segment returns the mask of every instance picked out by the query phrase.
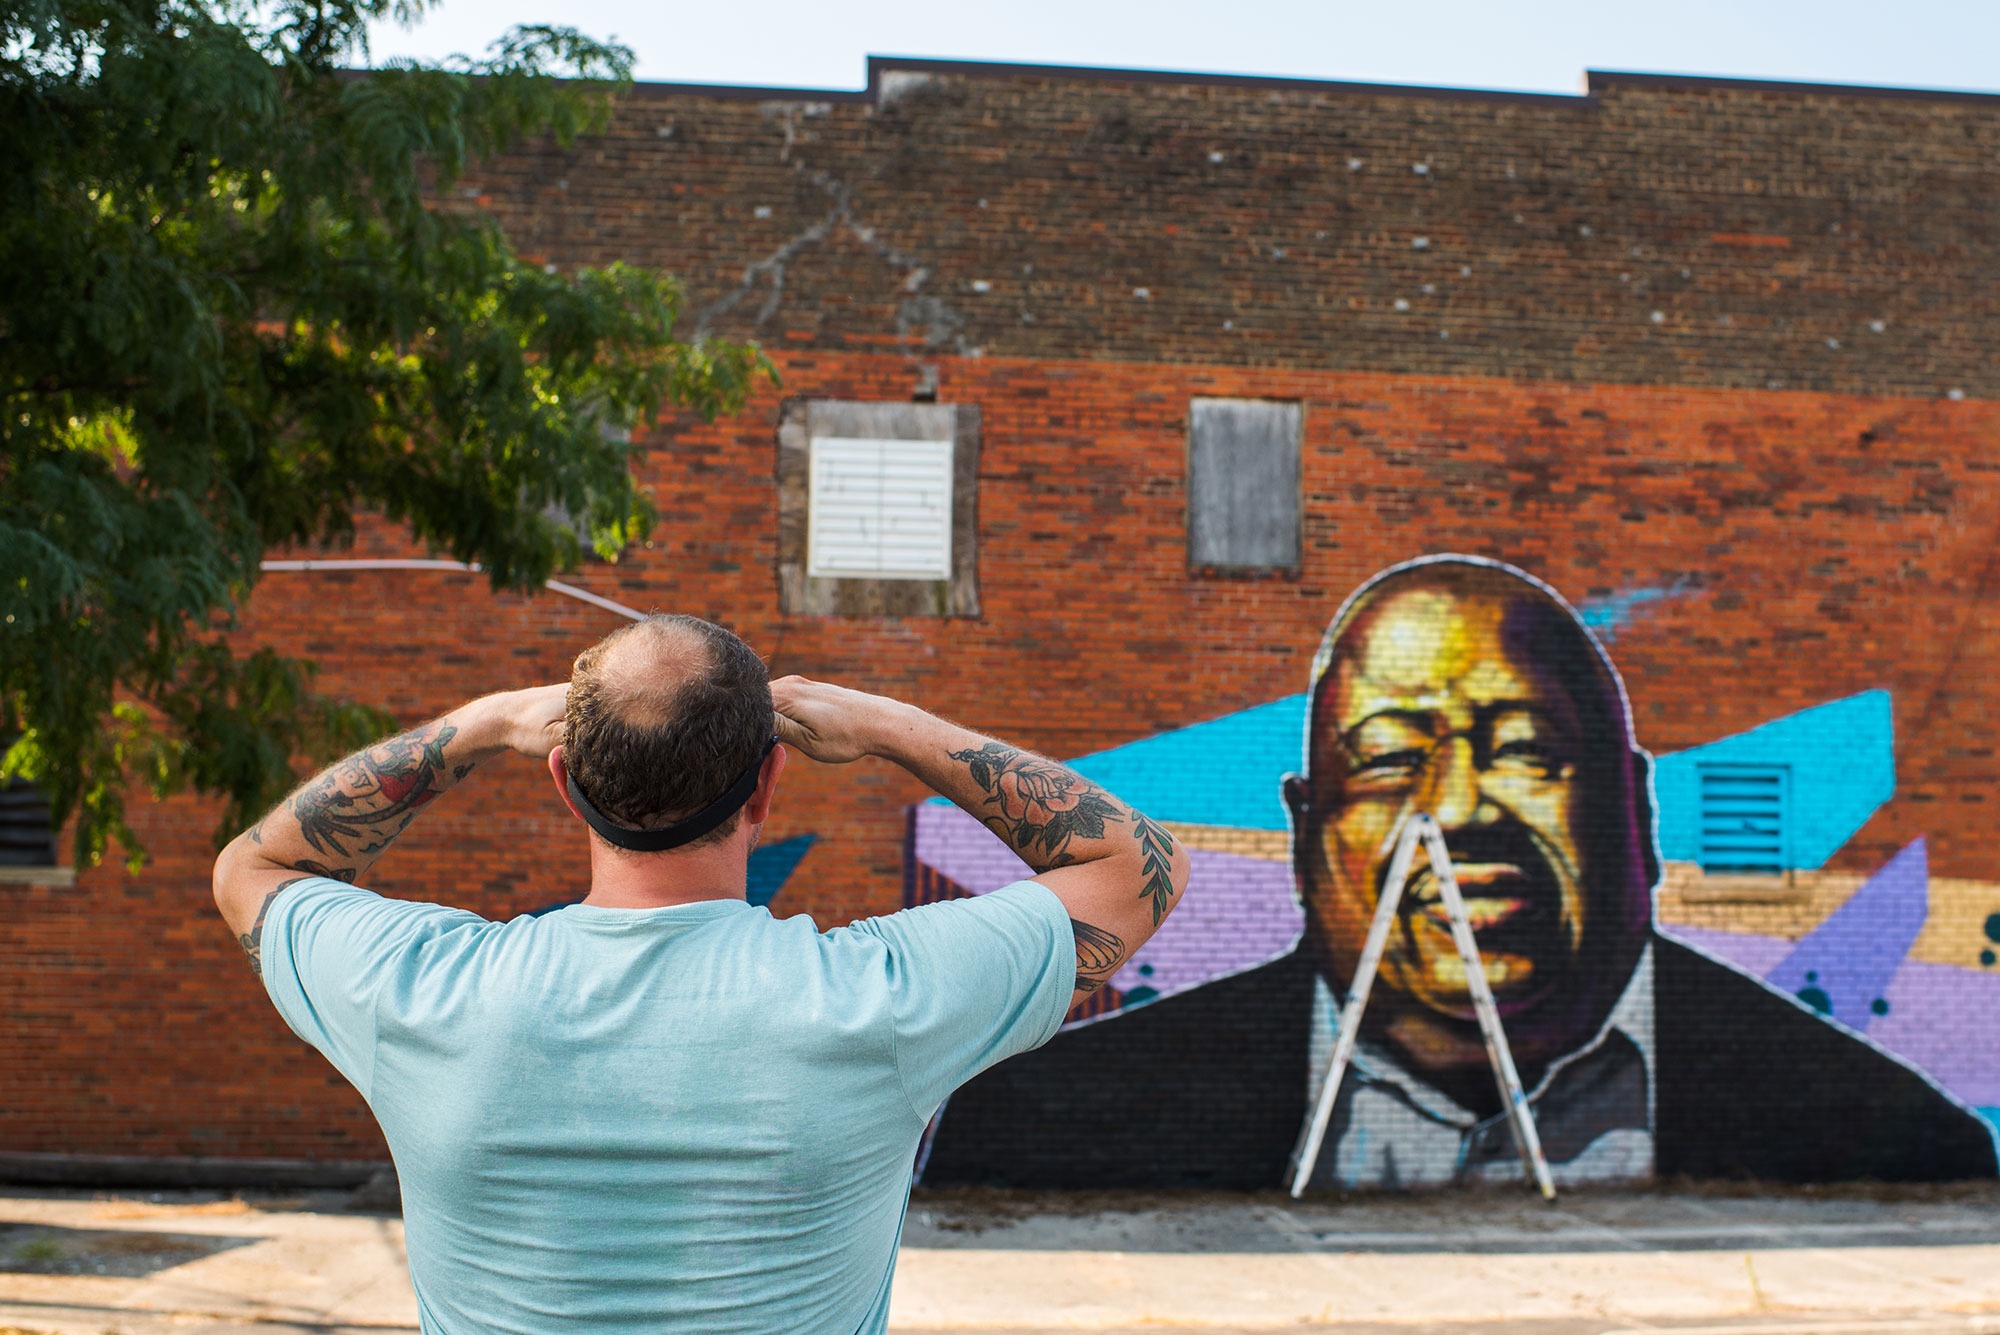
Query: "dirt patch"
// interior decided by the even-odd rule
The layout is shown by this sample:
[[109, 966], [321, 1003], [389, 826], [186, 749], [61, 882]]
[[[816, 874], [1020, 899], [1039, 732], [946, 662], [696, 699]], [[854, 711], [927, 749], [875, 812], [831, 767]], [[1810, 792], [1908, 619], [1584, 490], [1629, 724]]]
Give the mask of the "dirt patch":
[[[1440, 1214], [1456, 1217], [1490, 1211], [1521, 1212], [1531, 1221], [1541, 1208], [1532, 1191], [1517, 1183], [1422, 1190], [1315, 1191], [1294, 1202], [1284, 1191], [1240, 1192], [1189, 1190], [1057, 1190], [978, 1187], [919, 1187], [912, 1191], [910, 1210], [929, 1226], [947, 1232], [976, 1233], [1033, 1219], [1148, 1214], [1168, 1219], [1268, 1207], [1365, 1212], [1384, 1223], [1407, 1221], [1412, 1225]], [[1753, 1181], [1701, 1181], [1670, 1179], [1645, 1187], [1592, 1187], [1564, 1189], [1558, 1201], [1563, 1204], [1681, 1198], [1809, 1203], [1822, 1202], [2000, 1205], [2000, 1182], [1779, 1184]]]
[[[1812, 1184], [1778, 1184], [1748, 1180], [1708, 1180], [1673, 1178], [1663, 1180], [1644, 1194], [1696, 1196], [1726, 1199], [1784, 1199], [1802, 1201], [1852, 1200], [1891, 1203], [1987, 1203], [2000, 1205], [2000, 1181], [1976, 1181], [1933, 1183], [1890, 1183], [1865, 1181]], [[1609, 1195], [1609, 1189], [1595, 1189]]]

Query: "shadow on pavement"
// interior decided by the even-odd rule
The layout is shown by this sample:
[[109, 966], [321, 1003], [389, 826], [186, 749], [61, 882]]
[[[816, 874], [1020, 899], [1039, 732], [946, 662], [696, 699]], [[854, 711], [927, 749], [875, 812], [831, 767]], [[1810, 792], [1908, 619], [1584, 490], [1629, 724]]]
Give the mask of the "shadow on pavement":
[[1281, 1193], [1060, 1192], [967, 1188], [921, 1189], [913, 1194], [903, 1243], [918, 1248], [1182, 1253], [1513, 1254], [1753, 1251], [1817, 1248], [1933, 1247], [2000, 1244], [2000, 1188], [1981, 1184], [1962, 1188], [1702, 1189], [1576, 1191], [1548, 1205], [1523, 1190], [1488, 1188], [1420, 1193], [1311, 1196], [1296, 1202]]
[[0, 1223], [0, 1273], [138, 1278], [261, 1240], [257, 1237], [122, 1230], [83, 1229], [36, 1223]]

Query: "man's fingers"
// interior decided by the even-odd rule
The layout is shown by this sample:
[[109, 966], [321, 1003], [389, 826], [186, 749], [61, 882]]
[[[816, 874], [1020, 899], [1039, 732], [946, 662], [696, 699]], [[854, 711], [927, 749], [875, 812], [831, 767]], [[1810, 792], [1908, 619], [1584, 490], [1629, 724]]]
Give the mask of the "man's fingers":
[[563, 740], [568, 683], [555, 683], [516, 692], [511, 698], [514, 702], [510, 746], [519, 753], [535, 758], [544, 758]]
[[859, 729], [871, 705], [878, 703], [874, 697], [850, 689], [797, 676], [787, 676], [771, 683], [780, 740], [792, 744], [811, 758], [822, 763], [839, 764], [853, 762], [869, 752]]
[[808, 729], [782, 712], [778, 712], [774, 716], [776, 734], [782, 743], [810, 753], [813, 737]]

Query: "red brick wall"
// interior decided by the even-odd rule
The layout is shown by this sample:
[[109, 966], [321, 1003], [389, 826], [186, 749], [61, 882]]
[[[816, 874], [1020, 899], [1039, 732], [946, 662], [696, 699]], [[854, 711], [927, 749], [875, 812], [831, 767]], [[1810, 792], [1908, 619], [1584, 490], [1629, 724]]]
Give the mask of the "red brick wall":
[[[1341, 596], [1378, 568], [1428, 550], [1488, 554], [1522, 565], [1575, 598], [1679, 579], [1690, 592], [1647, 608], [1617, 639], [1643, 745], [1671, 752], [1836, 696], [1886, 686], [1896, 698], [1899, 795], [1839, 857], [1868, 870], [1917, 833], [1931, 835], [1933, 874], [2000, 879], [1979, 811], [2000, 794], [1988, 744], [1999, 690], [1981, 667], [1999, 647], [1985, 618], [2000, 497], [1988, 456], [2000, 409], [1974, 402], [982, 358], [944, 362], [940, 398], [982, 407], [979, 621], [781, 618], [775, 592], [774, 398], [728, 423], [677, 428], [641, 465], [662, 515], [651, 548], [582, 572], [573, 582], [636, 608], [688, 611], [727, 622], [769, 656], [774, 672], [805, 672], [884, 691], [1059, 756], [1084, 753], [1300, 691], [1317, 637]], [[0, 1057], [0, 1148], [12, 1151], [368, 1158], [380, 1143], [360, 1099], [279, 1024], [210, 906], [206, 884], [213, 810], [188, 800], [137, 813], [152, 860], [138, 875], [100, 868], [71, 888], [0, 889], [13, 908], [0, 928], [0, 1000], [16, 1038]], [[618, 623], [615, 616], [559, 596], [495, 598], [475, 575], [431, 571], [271, 573], [258, 588], [246, 635], [318, 659], [328, 688], [378, 700], [411, 722], [480, 692], [562, 676], [573, 653]], [[1292, 397], [1305, 402], [1306, 552], [1298, 578], [1189, 577], [1183, 547], [1186, 403], [1198, 394]], [[584, 839], [533, 765], [508, 758], [440, 805], [379, 868], [378, 888], [507, 915], [577, 895], [585, 883]], [[881, 764], [830, 769], [799, 761], [789, 770], [769, 837], [821, 836], [775, 905], [831, 924], [900, 906], [904, 808], [921, 790]], [[787, 357], [788, 391], [848, 399], [900, 395], [907, 368], [894, 354]]]
[[[662, 520], [649, 547], [571, 578], [632, 608], [689, 611], [730, 624], [786, 671], [887, 691], [1058, 756], [1084, 753], [1300, 691], [1323, 623], [1354, 584], [1394, 561], [1442, 549], [1504, 557], [1577, 599], [1673, 583], [1680, 596], [1647, 605], [1615, 643], [1644, 746], [1671, 752], [1833, 697], [1884, 686], [1896, 700], [1898, 795], [1838, 857], [1841, 868], [1868, 871], [1918, 833], [1930, 836], [1933, 875], [2000, 880], [1982, 812], [2000, 793], [1992, 747], [1995, 557], [2000, 376], [1990, 334], [2000, 310], [2000, 100], [1597, 77], [1591, 98], [1540, 98], [935, 67], [881, 68], [869, 95], [741, 95], [642, 88], [605, 135], [564, 150], [531, 145], [461, 181], [454, 201], [497, 216], [524, 252], [560, 266], [627, 260], [669, 268], [688, 280], [688, 329], [759, 338], [776, 350], [788, 394], [902, 400], [933, 371], [940, 399], [982, 409], [978, 621], [782, 618], [775, 586], [774, 396], [727, 423], [662, 428], [641, 466]], [[0, 1152], [357, 1158], [382, 1152], [360, 1099], [277, 1022], [208, 901], [212, 808], [183, 800], [134, 813], [152, 861], [137, 875], [100, 868], [70, 888], [0, 886]], [[478, 577], [445, 571], [269, 574], [250, 607], [245, 638], [316, 658], [326, 684], [416, 720], [488, 690], [554, 677], [616, 617], [565, 597], [495, 598]], [[1297, 577], [1189, 577], [1183, 552], [1187, 400], [1204, 394], [1292, 397], [1305, 402], [1305, 558]], [[532, 765], [508, 759], [447, 801], [382, 865], [379, 887], [504, 915], [573, 896], [583, 888], [583, 839]], [[833, 923], [899, 906], [907, 778], [878, 765], [828, 771], [800, 761], [789, 770], [770, 836], [821, 836], [776, 904]], [[370, 532], [355, 553], [411, 554], [394, 534]]]

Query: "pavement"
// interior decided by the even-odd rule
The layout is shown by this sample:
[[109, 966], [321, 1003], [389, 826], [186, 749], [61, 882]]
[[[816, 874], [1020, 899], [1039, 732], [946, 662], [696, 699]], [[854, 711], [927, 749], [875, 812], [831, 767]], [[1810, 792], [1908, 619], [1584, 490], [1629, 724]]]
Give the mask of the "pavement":
[[[891, 1329], [902, 1335], [1158, 1334], [1161, 1330], [1426, 1335], [1619, 1335], [1668, 1330], [1693, 1335], [2000, 1335], [2000, 1187], [1983, 1189], [1762, 1193], [1701, 1190], [1571, 1193], [1550, 1207], [1517, 1190], [1311, 1199], [1300, 1204], [1280, 1195], [919, 1192], [913, 1201], [893, 1298]], [[397, 1216], [358, 1208], [352, 1193], [100, 1193], [0, 1189], [0, 1335], [356, 1335], [417, 1329]]]

